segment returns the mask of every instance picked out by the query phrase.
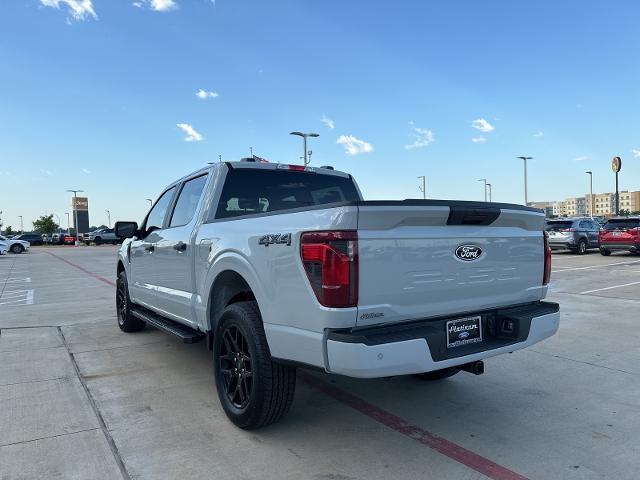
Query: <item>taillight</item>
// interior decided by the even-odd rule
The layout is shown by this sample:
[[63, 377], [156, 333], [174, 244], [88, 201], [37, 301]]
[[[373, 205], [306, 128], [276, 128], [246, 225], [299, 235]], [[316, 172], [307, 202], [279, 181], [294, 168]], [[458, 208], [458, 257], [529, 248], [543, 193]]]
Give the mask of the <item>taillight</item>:
[[551, 250], [549, 244], [548, 238], [548, 234], [545, 230], [544, 235], [544, 268], [543, 281], [543, 285], [547, 285], [550, 281], [551, 269], [552, 257]]
[[357, 305], [358, 299], [358, 244], [356, 231], [322, 231], [303, 233], [301, 237], [301, 257], [306, 272], [317, 299], [324, 307], [353, 307]]

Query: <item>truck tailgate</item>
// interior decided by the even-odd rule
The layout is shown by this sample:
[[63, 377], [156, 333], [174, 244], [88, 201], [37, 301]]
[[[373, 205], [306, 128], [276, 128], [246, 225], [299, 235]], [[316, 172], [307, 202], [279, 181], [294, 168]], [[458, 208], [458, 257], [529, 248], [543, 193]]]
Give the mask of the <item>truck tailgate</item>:
[[439, 316], [457, 316], [488, 309], [515, 305], [542, 300], [547, 289], [542, 285], [544, 266], [544, 216], [540, 210], [509, 204], [418, 200], [358, 202], [359, 280], [358, 327], [384, 323], [415, 320]]

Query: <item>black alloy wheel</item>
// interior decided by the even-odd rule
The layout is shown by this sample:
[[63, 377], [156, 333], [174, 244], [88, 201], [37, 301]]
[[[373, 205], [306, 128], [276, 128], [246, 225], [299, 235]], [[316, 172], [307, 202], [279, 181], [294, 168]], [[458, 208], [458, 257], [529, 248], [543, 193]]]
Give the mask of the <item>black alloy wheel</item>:
[[244, 409], [248, 404], [252, 393], [253, 377], [252, 365], [250, 349], [246, 339], [239, 327], [235, 325], [231, 325], [226, 328], [222, 334], [222, 343], [219, 359], [219, 370], [222, 375], [222, 381], [224, 386], [226, 397], [233, 406], [239, 409]]
[[145, 328], [146, 322], [137, 318], [132, 315], [130, 310], [131, 304], [128, 291], [128, 287], [126, 273], [123, 271], [118, 274], [116, 285], [116, 309], [118, 325], [121, 330], [128, 333], [140, 331]]

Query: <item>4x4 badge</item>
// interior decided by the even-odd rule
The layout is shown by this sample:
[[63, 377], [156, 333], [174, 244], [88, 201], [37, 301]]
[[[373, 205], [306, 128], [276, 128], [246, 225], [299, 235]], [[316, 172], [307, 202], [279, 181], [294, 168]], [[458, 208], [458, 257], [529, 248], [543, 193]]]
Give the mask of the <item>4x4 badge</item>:
[[269, 234], [262, 236], [259, 240], [259, 245], [263, 245], [266, 247], [273, 244], [283, 244], [289, 246], [291, 245], [291, 233], [287, 233], [283, 234]]

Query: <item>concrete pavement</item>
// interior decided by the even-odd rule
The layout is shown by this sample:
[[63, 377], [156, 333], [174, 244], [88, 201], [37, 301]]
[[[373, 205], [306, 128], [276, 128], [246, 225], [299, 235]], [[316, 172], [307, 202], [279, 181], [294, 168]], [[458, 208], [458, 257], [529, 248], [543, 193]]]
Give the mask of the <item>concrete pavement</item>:
[[[640, 287], [640, 257], [623, 254], [602, 257], [595, 252], [581, 257], [555, 252], [550, 300], [561, 302], [562, 318], [557, 336], [530, 349], [487, 360], [485, 375], [477, 377], [464, 373], [439, 382], [424, 382], [408, 376], [363, 381], [300, 370], [294, 406], [283, 422], [254, 433], [235, 428], [225, 417], [213, 388], [211, 356], [203, 344], [188, 345], [151, 328], [136, 334], [124, 334], [117, 328], [114, 309], [115, 247], [52, 248], [35, 248], [29, 255], [0, 256], [0, 478], [70, 478], [363, 479], [407, 478], [456, 479], [498, 478], [502, 479], [635, 479], [640, 453], [640, 332], [637, 328]], [[32, 290], [31, 303], [14, 291]]]

